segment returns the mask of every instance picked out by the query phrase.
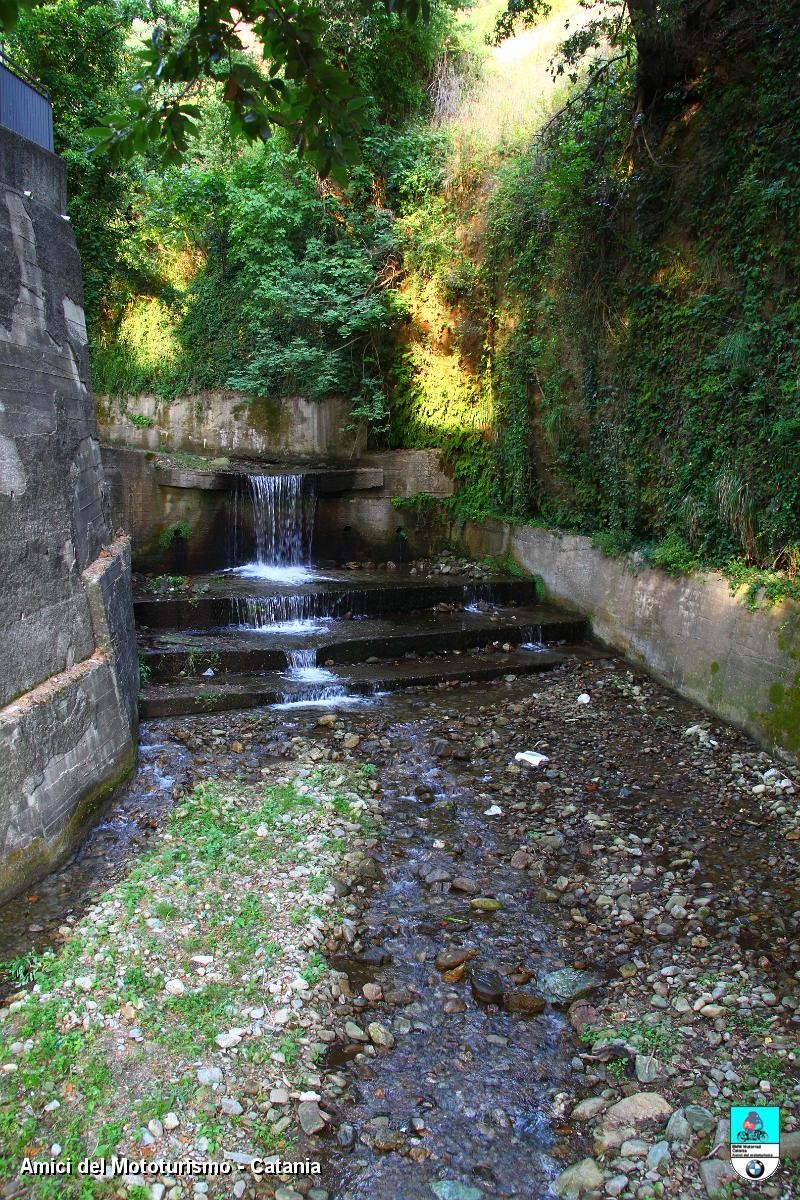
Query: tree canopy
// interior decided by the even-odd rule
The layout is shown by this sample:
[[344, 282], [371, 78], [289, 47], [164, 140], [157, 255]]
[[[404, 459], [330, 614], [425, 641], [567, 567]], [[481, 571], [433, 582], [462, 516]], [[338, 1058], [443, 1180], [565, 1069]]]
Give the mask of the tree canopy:
[[[152, 19], [151, 33], [135, 53], [135, 79], [117, 110], [91, 131], [96, 145], [118, 160], [145, 149], [148, 143], [159, 145], [166, 161], [178, 161], [185, 153], [200, 116], [196, 93], [207, 80], [219, 84], [236, 132], [251, 140], [267, 140], [276, 126], [287, 130], [294, 144], [322, 175], [338, 175], [359, 158], [359, 136], [369, 99], [354, 78], [342, 49], [334, 37], [323, 5], [307, 0], [238, 0], [236, 6], [216, 0], [201, 0], [188, 6], [176, 0], [122, 0], [118, 5], [120, 25], [136, 17]], [[384, 10], [410, 22], [430, 17], [430, 0], [380, 0]], [[24, 12], [38, 8], [37, 0], [0, 0], [0, 32], [8, 34]], [[357, 0], [350, 8], [350, 20], [354, 24], [376, 6], [369, 0]]]

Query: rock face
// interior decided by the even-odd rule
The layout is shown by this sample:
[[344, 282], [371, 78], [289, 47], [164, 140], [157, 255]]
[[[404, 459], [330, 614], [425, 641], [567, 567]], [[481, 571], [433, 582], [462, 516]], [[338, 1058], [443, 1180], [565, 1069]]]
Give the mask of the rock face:
[[3, 649], [0, 707], [0, 901], [15, 893], [63, 858], [81, 837], [93, 814], [133, 767], [138, 676], [130, 588], [130, 548], [126, 538], [112, 538], [89, 376], [80, 262], [71, 227], [65, 219], [64, 165], [57, 157], [5, 129], [0, 129], [0, 572], [0, 627]]

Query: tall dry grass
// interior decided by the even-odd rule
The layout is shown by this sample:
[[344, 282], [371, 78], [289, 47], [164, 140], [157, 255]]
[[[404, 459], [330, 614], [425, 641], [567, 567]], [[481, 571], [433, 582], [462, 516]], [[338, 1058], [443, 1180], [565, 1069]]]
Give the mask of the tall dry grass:
[[455, 174], [466, 168], [485, 168], [527, 143], [548, 117], [565, 87], [563, 77], [553, 78], [551, 64], [559, 45], [568, 34], [591, 18], [591, 13], [581, 7], [579, 0], [554, 0], [551, 15], [532, 29], [524, 30], [496, 47], [487, 45], [486, 40], [503, 5], [497, 0], [480, 0], [474, 7], [464, 12], [464, 39], [480, 60], [478, 67], [466, 75], [453, 63], [444, 63], [438, 82], [439, 120], [452, 131], [455, 154]]

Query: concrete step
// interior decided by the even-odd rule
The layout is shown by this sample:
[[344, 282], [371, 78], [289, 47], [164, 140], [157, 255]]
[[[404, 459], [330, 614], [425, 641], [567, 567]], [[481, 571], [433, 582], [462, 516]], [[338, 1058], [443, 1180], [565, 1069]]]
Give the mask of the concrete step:
[[346, 616], [369, 618], [429, 610], [441, 605], [452, 605], [460, 609], [467, 605], [503, 606], [535, 603], [537, 598], [536, 581], [499, 577], [482, 581], [460, 578], [421, 580], [412, 576], [343, 574], [303, 584], [277, 586], [228, 574], [221, 574], [195, 579], [176, 596], [136, 596], [134, 605], [137, 627], [147, 630], [195, 630], [244, 625], [269, 627], [277, 621]]
[[585, 635], [585, 622], [544, 606], [525, 606], [489, 614], [459, 611], [399, 614], [391, 620], [338, 620], [327, 618], [311, 624], [309, 630], [291, 633], [220, 630], [214, 633], [194, 632], [160, 632], [141, 635], [141, 653], [150, 682], [163, 683], [180, 678], [200, 678], [210, 669], [215, 677], [231, 674], [285, 669], [290, 663], [291, 651], [312, 650], [317, 665], [362, 663], [371, 658], [382, 660], [477, 648], [492, 644], [579, 642]]
[[350, 665], [346, 672], [320, 683], [306, 682], [273, 672], [228, 675], [163, 684], [151, 682], [143, 688], [140, 698], [140, 708], [143, 718], [151, 718], [249, 708], [281, 702], [310, 701], [324, 698], [322, 694], [327, 691], [331, 704], [335, 704], [334, 689], [340, 689], [341, 695], [362, 696], [405, 688], [441, 684], [486, 681], [510, 675], [527, 675], [553, 669], [565, 661], [566, 655], [547, 650], [500, 652], [481, 650], [465, 654], [455, 653], [419, 661], [402, 660], [391, 663]]

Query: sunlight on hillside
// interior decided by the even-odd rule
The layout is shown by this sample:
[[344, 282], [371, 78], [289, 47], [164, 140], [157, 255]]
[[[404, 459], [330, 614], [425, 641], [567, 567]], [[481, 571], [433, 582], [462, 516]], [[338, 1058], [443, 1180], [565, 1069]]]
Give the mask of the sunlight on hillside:
[[576, 0], [554, 0], [552, 14], [533, 29], [523, 30], [497, 47], [487, 45], [498, 14], [504, 6], [496, 0], [482, 0], [475, 7], [463, 12], [465, 41], [484, 56], [479, 78], [462, 81], [455, 115], [444, 122], [453, 129], [462, 160], [493, 151], [502, 153], [528, 138], [548, 115], [556, 92], [564, 86], [563, 77], [554, 81], [550, 71], [550, 63], [560, 42], [572, 31], [592, 17]]

